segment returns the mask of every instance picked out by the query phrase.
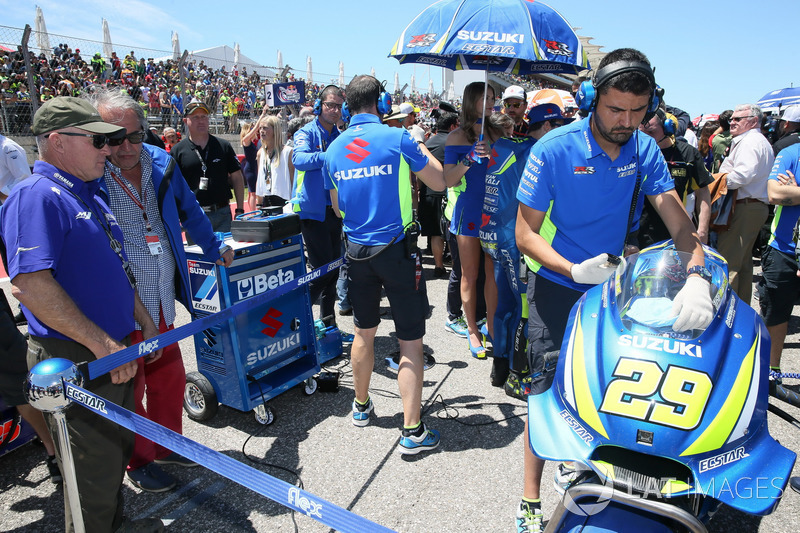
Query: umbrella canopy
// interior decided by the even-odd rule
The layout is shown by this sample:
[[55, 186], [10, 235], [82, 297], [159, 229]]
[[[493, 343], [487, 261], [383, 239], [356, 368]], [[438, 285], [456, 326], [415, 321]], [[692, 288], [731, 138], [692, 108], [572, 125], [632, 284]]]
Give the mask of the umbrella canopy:
[[568, 108], [577, 108], [577, 105], [572, 95], [567, 91], [556, 89], [542, 89], [529, 94], [528, 110], [535, 105], [551, 103], [558, 105], [563, 112]]
[[307, 62], [306, 81], [309, 85], [313, 83], [313, 79], [312, 60], [310, 56], [307, 56]]
[[113, 49], [108, 22], [106, 19], [102, 19], [103, 45], [103, 56], [107, 58], [111, 58]]
[[798, 88], [791, 87], [773, 91], [763, 96], [757, 103], [761, 107], [763, 112], [773, 112], [777, 113], [784, 107], [800, 103], [800, 87]]
[[173, 32], [172, 37], [172, 45], [173, 59], [177, 61], [180, 59], [181, 55], [179, 40], [177, 32]]
[[403, 31], [389, 54], [401, 63], [426, 64], [454, 70], [470, 69], [500, 71], [516, 74], [575, 72], [589, 68], [588, 56], [579, 39], [569, 24], [559, 13], [543, 3], [524, 0], [441, 0], [422, 11]]
[[36, 8], [35, 25], [37, 47], [40, 49], [40, 53], [44, 53], [49, 60], [52, 55], [52, 50], [50, 46], [49, 37], [46, 27], [43, 14], [41, 7], [37, 6]]
[[695, 127], [701, 126], [707, 122], [711, 121], [715, 121], [719, 119], [719, 114], [703, 114], [691, 120]]

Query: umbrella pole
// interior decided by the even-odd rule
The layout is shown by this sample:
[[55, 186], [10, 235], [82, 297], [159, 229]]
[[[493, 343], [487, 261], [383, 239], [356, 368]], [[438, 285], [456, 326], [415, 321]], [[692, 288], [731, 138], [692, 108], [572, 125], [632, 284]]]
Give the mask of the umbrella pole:
[[486, 118], [485, 111], [485, 107], [486, 101], [488, 97], [488, 64], [485, 72], [484, 89], [484, 97], [482, 110], [481, 131], [479, 139], [481, 141], [483, 141], [484, 137], [485, 122]]

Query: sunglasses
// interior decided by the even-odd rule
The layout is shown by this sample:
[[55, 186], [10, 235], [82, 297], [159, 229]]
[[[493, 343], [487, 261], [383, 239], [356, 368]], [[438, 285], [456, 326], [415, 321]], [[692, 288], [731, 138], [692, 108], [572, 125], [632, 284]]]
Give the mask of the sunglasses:
[[114, 136], [108, 138], [108, 145], [114, 147], [122, 145], [126, 138], [131, 144], [140, 144], [143, 142], [146, 135], [144, 131], [138, 131], [122, 136]]
[[519, 102], [512, 103], [504, 102], [504, 106], [507, 108], [512, 108], [516, 109], [520, 108], [523, 104]]
[[[60, 135], [79, 137], [88, 137], [92, 139], [92, 144], [95, 148], [99, 150], [105, 147], [109, 143], [109, 139], [106, 135], [102, 134], [88, 134], [73, 132], [54, 132]], [[44, 137], [47, 138], [52, 134], [49, 134]]]

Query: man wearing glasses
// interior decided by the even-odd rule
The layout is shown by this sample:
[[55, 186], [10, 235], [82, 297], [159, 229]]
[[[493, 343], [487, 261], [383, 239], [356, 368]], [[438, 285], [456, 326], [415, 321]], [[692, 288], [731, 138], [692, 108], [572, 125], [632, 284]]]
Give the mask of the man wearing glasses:
[[[110, 151], [102, 181], [102, 191], [124, 234], [124, 249], [132, 265], [138, 291], [149, 314], [162, 333], [172, 329], [176, 314], [175, 303], [176, 296], [188, 309], [192, 309], [188, 270], [181, 233], [183, 227], [203, 250], [207, 260], [228, 267], [233, 259], [233, 251], [216, 237], [210, 223], [167, 151], [143, 143], [147, 122], [142, 109], [131, 97], [118, 90], [101, 89], [92, 95], [90, 100], [105, 122], [126, 128], [127, 136], [110, 143]], [[179, 345], [175, 343], [164, 348], [161, 358], [139, 358], [134, 383], [134, 394], [137, 413], [178, 433], [182, 433], [182, 407], [185, 373]], [[173, 464], [186, 467], [197, 466], [194, 462], [137, 435], [127, 474], [133, 484], [145, 491], [160, 492], [172, 489], [176, 483], [158, 464]], [[137, 323], [137, 330], [130, 336], [133, 343], [143, 340]], [[146, 409], [142, 401], [146, 394], [148, 399]]]
[[527, 96], [525, 90], [519, 86], [513, 85], [506, 88], [503, 94], [502, 99], [505, 114], [511, 117], [514, 121], [514, 129], [513, 136], [523, 138], [527, 136], [527, 128], [524, 121], [527, 105]]
[[170, 154], [175, 160], [191, 190], [195, 193], [198, 202], [209, 219], [215, 232], [230, 232], [232, 217], [230, 212], [231, 186], [233, 189], [236, 202], [235, 214], [243, 214], [244, 180], [239, 161], [230, 143], [209, 133], [209, 119], [210, 111], [204, 102], [192, 101], [186, 106], [183, 119], [189, 135], [172, 147]]
[[717, 250], [728, 261], [730, 286], [745, 303], [750, 304], [752, 294], [753, 274], [752, 248], [761, 228], [768, 217], [768, 205], [767, 182], [775, 157], [771, 145], [761, 132], [760, 127], [763, 115], [759, 106], [752, 104], [744, 104], [736, 107], [730, 120], [730, 130], [732, 137], [731, 147], [728, 155], [719, 168], [719, 173], [727, 173], [727, 182], [728, 190], [738, 190], [734, 211], [729, 230], [719, 233]]
[[[322, 91], [314, 106], [314, 113], [317, 118], [297, 131], [293, 137], [294, 147], [292, 154], [292, 162], [296, 170], [294, 196], [291, 201], [294, 211], [300, 215], [301, 229], [308, 256], [309, 267], [316, 269], [341, 256], [341, 239], [342, 225], [341, 220], [332, 210], [330, 193], [325, 189], [322, 169], [326, 162], [327, 149], [340, 133], [337, 126], [340, 120], [344, 95], [339, 86], [327, 85]], [[310, 282], [310, 300], [313, 305], [320, 298], [320, 318], [329, 326], [335, 324], [336, 281], [340, 270], [336, 269]]]
[[[106, 158], [111, 152], [107, 145], [112, 140], [118, 144], [125, 133], [124, 127], [105, 123], [89, 102], [71, 97], [60, 97], [47, 101], [35, 114], [32, 126], [41, 159], [34, 164], [34, 173], [12, 192], [0, 215], [13, 293], [22, 305], [30, 333], [28, 360], [29, 367], [51, 357], [67, 358], [76, 363], [93, 361], [125, 348], [136, 322], [141, 323], [143, 337], [152, 338], [158, 330], [135, 291], [135, 280], [122, 246], [123, 234], [118, 223], [99, 193]], [[89, 531], [115, 531], [122, 527], [140, 527], [139, 531], [160, 531], [164, 528], [159, 519], [123, 524], [122, 480], [135, 438], [130, 431], [83, 408], [74, 407], [66, 412], [85, 529]], [[86, 388], [105, 399], [128, 409], [134, 408], [132, 379], [136, 372], [136, 363], [130, 362], [86, 383]], [[71, 532], [73, 519], [68, 496], [65, 492], [66, 529]], [[46, 415], [52, 431], [52, 418]], [[152, 357], [162, 355], [159, 349]]]

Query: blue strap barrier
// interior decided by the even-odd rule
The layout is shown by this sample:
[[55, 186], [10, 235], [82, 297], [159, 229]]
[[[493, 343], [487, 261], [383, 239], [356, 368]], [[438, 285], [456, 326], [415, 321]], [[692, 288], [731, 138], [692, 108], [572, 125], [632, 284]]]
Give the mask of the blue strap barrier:
[[66, 397], [101, 416], [198, 463], [215, 472], [278, 503], [308, 516], [327, 526], [343, 532], [389, 532], [393, 531], [314, 495], [304, 490], [247, 465], [185, 437], [121, 407], [65, 380], [64, 383]]
[[204, 330], [212, 326], [255, 308], [340, 267], [344, 262], [344, 256], [285, 284], [254, 297], [237, 303], [217, 313], [193, 321], [188, 324], [153, 337], [142, 342], [91, 362], [88, 365], [88, 371], [89, 379], [94, 379], [107, 373], [117, 367]]

